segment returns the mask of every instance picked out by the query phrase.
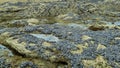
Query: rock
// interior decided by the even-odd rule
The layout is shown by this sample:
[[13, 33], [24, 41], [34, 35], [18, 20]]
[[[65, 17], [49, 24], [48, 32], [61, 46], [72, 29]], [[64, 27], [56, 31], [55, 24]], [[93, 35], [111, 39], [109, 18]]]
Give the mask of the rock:
[[14, 56], [14, 55], [11, 50], [10, 50], [6, 47], [0, 44], [0, 57], [3, 56], [7, 57]]
[[119, 30], [120, 22], [119, 21], [113, 22], [101, 21], [104, 22], [104, 25], [101, 25], [105, 28], [110, 28], [108, 29], [118, 28]]
[[93, 24], [95, 25], [91, 25], [88, 29], [95, 31], [104, 30], [105, 30], [105, 26], [97, 24]]
[[59, 40], [59, 38], [52, 35], [39, 34], [30, 34], [38, 38], [44, 39], [45, 41], [54, 42], [58, 42]]
[[77, 14], [71, 12], [63, 15], [60, 15], [56, 18], [64, 21], [75, 21], [80, 19], [80, 16]]
[[39, 24], [39, 20], [34, 18], [30, 18], [32, 19], [28, 19], [27, 21], [29, 24], [30, 25], [34, 25]]
[[[57, 49], [53, 47], [57, 45], [55, 45], [54, 46], [53, 41], [52, 39], [52, 44], [51, 42], [50, 44], [51, 40], [50, 41], [46, 41], [39, 38], [38, 40], [38, 38], [33, 36], [34, 35], [27, 35], [20, 37], [20, 35], [18, 35], [16, 39], [16, 37], [11, 37], [5, 40], [7, 41], [5, 43], [9, 45], [12, 49], [14, 49], [19, 53], [27, 57], [31, 57], [36, 58], [34, 57], [43, 58], [46, 60], [50, 60], [48, 61], [54, 62], [65, 61], [65, 58], [62, 57], [64, 56], [58, 57], [60, 55], [59, 50], [55, 50]], [[55, 44], [56, 39], [54, 42]], [[48, 38], [47, 40], [49, 40]]]

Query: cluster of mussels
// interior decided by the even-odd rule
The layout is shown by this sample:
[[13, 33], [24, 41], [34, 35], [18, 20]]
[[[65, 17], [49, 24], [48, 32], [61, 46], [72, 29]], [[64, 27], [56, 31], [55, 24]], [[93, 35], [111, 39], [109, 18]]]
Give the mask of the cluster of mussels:
[[[28, 68], [26, 67], [35, 68], [120, 68], [120, 26], [119, 22], [120, 18], [119, 9], [113, 8], [114, 7], [108, 8], [109, 5], [112, 5], [112, 2], [114, 2], [114, 6], [118, 6], [118, 1], [117, 1], [107, 2], [103, 3], [101, 2], [89, 3], [78, 0], [69, 1], [67, 0], [60, 0], [52, 2], [28, 3], [11, 3], [7, 2], [0, 5], [0, 53], [4, 53], [3, 50], [10, 50], [11, 54], [13, 52], [12, 56], [6, 57], [5, 55], [1, 54], [0, 55], [0, 68], [14, 68], [15, 66], [19, 68]], [[58, 20], [55, 20], [55, 22], [51, 24], [41, 23], [38, 19], [43, 17], [44, 16], [49, 17], [53, 17]], [[49, 62], [53, 64], [56, 63], [56, 65], [52, 67], [51, 65], [47, 65], [44, 63], [39, 64], [40, 60], [41, 59], [45, 60], [45, 62]], [[14, 63], [11, 58], [14, 58], [16, 55], [21, 57], [16, 59], [15, 57], [16, 64], [11, 64]], [[112, 24], [106, 21], [111, 21], [110, 19], [115, 17], [116, 18], [112, 20], [113, 22]], [[1, 49], [2, 45], [7, 47], [9, 49]], [[63, 22], [67, 20], [72, 22], [72, 24], [67, 23]], [[102, 27], [100, 22], [104, 22], [104, 27]], [[106, 28], [106, 23], [108, 27], [109, 26], [111, 26], [114, 28]], [[80, 24], [75, 24], [76, 20], [80, 20], [76, 22], [82, 23]], [[35, 63], [34, 59], [39, 59]], [[60, 20], [64, 20], [64, 21], [60, 21], [59, 22], [59, 18], [60, 16]], [[95, 24], [100, 25], [100, 27], [93, 25], [97, 25]], [[28, 59], [24, 60], [21, 59], [29, 58], [29, 61]], [[108, 5], [104, 7], [104, 5], [108, 3]], [[17, 61], [21, 60], [22, 61], [18, 62]], [[93, 0], [88, 0], [91, 1], [95, 1]], [[115, 11], [112, 10], [115, 9]], [[10, 62], [7, 61], [10, 60]], [[100, 7], [102, 8], [97, 8]], [[109, 9], [104, 9], [107, 8]], [[118, 25], [113, 25], [116, 24]], [[43, 67], [46, 66], [48, 67]]]
[[[119, 64], [120, 57], [119, 56], [119, 49], [120, 41], [118, 37], [120, 36], [120, 30], [118, 29], [108, 29], [100, 31], [94, 31], [87, 29], [89, 30], [83, 30], [78, 27], [74, 28], [69, 26], [64, 25], [50, 24], [43, 24], [36, 26], [30, 26], [22, 27], [22, 31], [21, 28], [15, 29], [17, 28], [11, 28], [3, 29], [0, 31], [2, 35], [5, 32], [9, 32], [11, 38], [12, 36], [14, 40], [15, 39], [18, 39], [18, 44], [21, 44], [22, 42], [26, 43], [24, 48], [30, 51], [35, 51], [33, 52], [37, 54], [37, 57], [40, 57], [46, 60], [49, 60], [53, 62], [63, 62], [67, 63], [70, 67], [75, 68], [83, 67], [86, 65], [81, 61], [86, 60], [92, 60], [96, 59], [98, 55], [103, 56], [105, 60], [106, 59], [108, 63], [106, 63], [112, 67], [118, 67], [120, 66], [114, 63], [118, 63]], [[52, 38], [52, 37], [50, 38], [55, 40], [46, 39], [42, 37], [38, 37], [42, 34], [46, 35], [53, 35], [53, 36], [58, 38], [56, 42], [56, 38]], [[103, 45], [105, 48], [98, 49], [99, 44]], [[85, 35], [88, 36], [88, 39], [85, 39], [83, 38]], [[76, 51], [82, 50], [83, 49], [83, 50], [81, 53]], [[79, 47], [86, 47], [84, 48], [80, 49]], [[33, 31], [37, 31], [36, 33]], [[29, 65], [29, 64], [30, 63], [26, 64]], [[17, 47], [19, 47], [18, 45]], [[21, 53], [22, 55], [22, 52]]]

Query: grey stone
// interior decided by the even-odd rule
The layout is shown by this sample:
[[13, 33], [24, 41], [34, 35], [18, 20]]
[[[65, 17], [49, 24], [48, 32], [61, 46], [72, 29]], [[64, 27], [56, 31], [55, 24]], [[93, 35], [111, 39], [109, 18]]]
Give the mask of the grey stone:
[[50, 42], [58, 42], [59, 40], [59, 38], [52, 35], [39, 34], [30, 34], [38, 38], [40, 38]]

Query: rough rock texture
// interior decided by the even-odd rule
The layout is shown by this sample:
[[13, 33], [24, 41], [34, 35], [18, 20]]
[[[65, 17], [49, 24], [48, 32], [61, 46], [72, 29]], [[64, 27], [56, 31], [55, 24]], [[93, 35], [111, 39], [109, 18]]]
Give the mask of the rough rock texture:
[[[53, 1], [51, 0], [46, 2], [41, 0], [43, 2], [36, 2], [32, 1], [26, 2], [7, 2], [0, 4], [0, 58], [0, 68], [25, 68], [29, 67], [34, 68], [120, 68], [120, 61], [119, 63], [120, 57], [120, 23], [120, 11], [119, 0], [113, 0], [109, 1], [105, 0], [106, 1], [100, 0], [101, 1], [87, 0], [84, 1], [80, 0], [61, 0]], [[8, 55], [11, 54], [10, 56]]]

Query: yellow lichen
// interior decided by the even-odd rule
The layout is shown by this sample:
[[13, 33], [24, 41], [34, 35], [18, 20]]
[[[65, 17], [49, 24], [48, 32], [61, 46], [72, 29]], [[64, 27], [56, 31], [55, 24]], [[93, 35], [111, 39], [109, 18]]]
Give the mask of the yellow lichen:
[[53, 45], [52, 44], [48, 42], [43, 42], [43, 44], [41, 45], [49, 47]]
[[71, 51], [71, 53], [76, 54], [81, 54], [84, 50], [83, 49], [88, 47], [84, 46], [82, 45], [84, 44], [79, 44], [75, 47], [80, 48], [77, 50]]
[[84, 46], [88, 47], [89, 46], [87, 42], [86, 43], [85, 41]]
[[32, 51], [26, 49], [25, 45], [27, 44], [24, 42], [20, 43], [16, 42], [19, 41], [17, 39], [9, 38], [6, 40], [7, 45], [8, 43], [10, 47], [18, 51], [19, 53], [24, 54], [27, 56], [36, 57], [38, 55]]
[[83, 41], [87, 40], [92, 39], [92, 38], [86, 35], [83, 35], [82, 38]]
[[95, 68], [112, 68], [112, 67], [108, 65], [107, 61], [105, 60], [103, 56], [99, 56], [94, 60], [82, 60], [83, 64], [84, 64], [85, 68], [90, 68], [88, 67], [93, 66]]
[[105, 49], [106, 47], [104, 45], [100, 44], [98, 44], [97, 50], [101, 49]]

